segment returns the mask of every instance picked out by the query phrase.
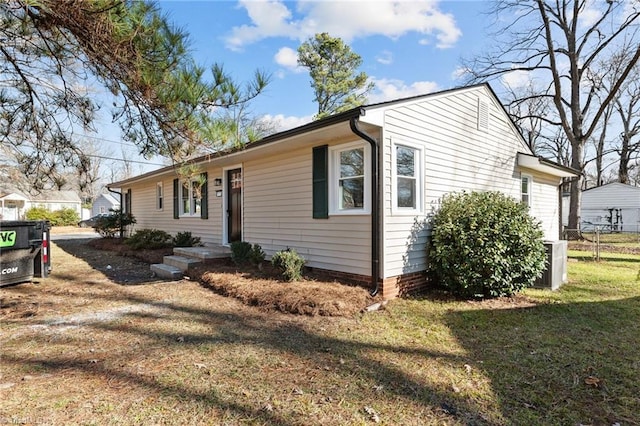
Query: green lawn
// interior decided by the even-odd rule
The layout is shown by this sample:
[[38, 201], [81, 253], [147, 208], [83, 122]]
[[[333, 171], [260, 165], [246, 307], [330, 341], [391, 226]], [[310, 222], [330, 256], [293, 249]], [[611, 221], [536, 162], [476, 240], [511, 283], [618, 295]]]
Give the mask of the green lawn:
[[305, 317], [264, 311], [216, 294], [192, 281], [124, 286], [110, 282], [99, 271], [60, 251], [54, 252], [67, 265], [42, 284], [2, 289], [2, 320], [0, 324], [0, 418], [8, 422], [60, 424], [366, 425], [375, 423], [394, 425], [635, 425], [640, 424], [640, 255], [606, 255], [601, 263], [592, 262], [590, 253], [570, 252], [569, 283], [556, 292], [530, 289], [513, 299], [479, 302], [454, 301], [436, 292], [415, 300], [394, 300], [383, 310], [350, 318]]
[[463, 423], [519, 424], [639, 424], [640, 417], [640, 255], [603, 255], [603, 262], [590, 262], [591, 253], [572, 252], [569, 264], [570, 282], [558, 291], [528, 290], [512, 304], [495, 302], [478, 303], [424, 300], [394, 302], [384, 315], [365, 317], [368, 328], [377, 330], [374, 340], [399, 349], [395, 352], [375, 351], [370, 355], [383, 365], [395, 365], [391, 372], [380, 368], [389, 384], [397, 383], [396, 373], [400, 371], [413, 381], [411, 386], [419, 391], [411, 398], [430, 404], [444, 404], [454, 408]]

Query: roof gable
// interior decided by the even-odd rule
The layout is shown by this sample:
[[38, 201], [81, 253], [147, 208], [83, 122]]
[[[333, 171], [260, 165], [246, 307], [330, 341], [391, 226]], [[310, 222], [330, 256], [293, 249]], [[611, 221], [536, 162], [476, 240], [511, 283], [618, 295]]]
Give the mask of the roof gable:
[[[287, 140], [330, 128], [340, 123], [344, 123], [356, 119], [370, 125], [382, 127], [384, 123], [383, 116], [385, 110], [423, 101], [466, 91], [475, 91], [482, 92], [504, 116], [513, 132], [513, 136], [518, 139], [520, 146], [518, 150], [526, 153], [534, 154], [522, 136], [517, 127], [500, 102], [497, 96], [488, 83], [480, 83], [474, 85], [449, 89], [395, 100], [361, 106], [288, 130], [270, 135], [264, 138], [241, 147], [205, 155], [185, 162], [185, 164], [202, 164], [245, 152], [249, 152], [262, 147]], [[108, 187], [119, 188], [136, 181], [152, 178], [162, 174], [167, 174], [174, 170], [176, 166], [169, 166], [140, 175], [135, 177], [112, 183]]]
[[81, 202], [80, 198], [76, 192], [72, 191], [54, 191], [45, 191], [37, 195], [32, 197], [32, 201], [37, 202]]
[[591, 192], [593, 193], [603, 191], [610, 191], [615, 188], [616, 190], [629, 192], [633, 194], [638, 194], [640, 197], [640, 187], [635, 186], [618, 182], [613, 182], [599, 186], [590, 188], [583, 191], [583, 192]]

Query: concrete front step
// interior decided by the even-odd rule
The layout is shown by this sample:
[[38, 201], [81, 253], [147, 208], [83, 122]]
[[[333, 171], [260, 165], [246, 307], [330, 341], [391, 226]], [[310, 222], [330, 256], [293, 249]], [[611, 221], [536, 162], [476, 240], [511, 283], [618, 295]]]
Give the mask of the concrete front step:
[[188, 271], [192, 267], [198, 265], [202, 263], [202, 261], [196, 258], [176, 255], [172, 255], [168, 256], [163, 256], [163, 264], [173, 266], [178, 268], [184, 272]]
[[164, 264], [151, 264], [151, 271], [155, 273], [158, 277], [166, 279], [174, 280], [178, 280], [182, 279], [184, 275], [182, 270], [174, 266], [169, 265], [162, 263]]
[[173, 249], [174, 255], [185, 257], [198, 259], [204, 262], [208, 260], [221, 259], [228, 258], [231, 256], [231, 252], [229, 248], [221, 246], [215, 247], [177, 247]]

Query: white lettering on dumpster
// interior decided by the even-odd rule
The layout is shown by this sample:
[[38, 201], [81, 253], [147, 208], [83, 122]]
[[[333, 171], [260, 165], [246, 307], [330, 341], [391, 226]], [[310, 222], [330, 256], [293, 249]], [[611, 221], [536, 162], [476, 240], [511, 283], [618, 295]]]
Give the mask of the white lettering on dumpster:
[[18, 271], [18, 267], [11, 267], [9, 268], [5, 268], [0, 270], [0, 275], [4, 275], [8, 274], [17, 273]]

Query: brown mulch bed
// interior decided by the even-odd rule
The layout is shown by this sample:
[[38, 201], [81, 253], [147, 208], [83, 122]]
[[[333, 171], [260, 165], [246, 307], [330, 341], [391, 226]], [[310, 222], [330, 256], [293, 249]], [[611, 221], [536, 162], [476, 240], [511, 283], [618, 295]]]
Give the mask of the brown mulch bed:
[[317, 316], [353, 316], [369, 305], [377, 301], [370, 296], [367, 290], [361, 287], [351, 286], [333, 281], [325, 281], [317, 280], [309, 273], [303, 281], [293, 282], [286, 282], [279, 279], [277, 272], [266, 264], [262, 271], [253, 271], [239, 270], [232, 266], [220, 266], [213, 268], [202, 267], [194, 271], [191, 275], [205, 286], [220, 294], [237, 299], [248, 305], [257, 306], [263, 309], [272, 310], [294, 314]]
[[[337, 316], [350, 317], [360, 312], [366, 307], [380, 300], [370, 296], [367, 289], [327, 279], [321, 275], [308, 272], [302, 281], [290, 283], [281, 280], [277, 271], [266, 261], [261, 269], [250, 266], [238, 267], [228, 260], [209, 265], [204, 265], [189, 271], [189, 278], [200, 283], [205, 287], [219, 294], [237, 299], [248, 305], [271, 311], [278, 311], [292, 314], [316, 316]], [[164, 256], [172, 253], [172, 249], [133, 250], [118, 239], [99, 238], [91, 240], [87, 243], [91, 248], [121, 256], [135, 258], [149, 264], [162, 262]]]

